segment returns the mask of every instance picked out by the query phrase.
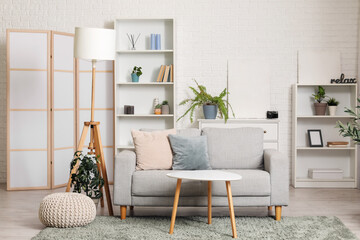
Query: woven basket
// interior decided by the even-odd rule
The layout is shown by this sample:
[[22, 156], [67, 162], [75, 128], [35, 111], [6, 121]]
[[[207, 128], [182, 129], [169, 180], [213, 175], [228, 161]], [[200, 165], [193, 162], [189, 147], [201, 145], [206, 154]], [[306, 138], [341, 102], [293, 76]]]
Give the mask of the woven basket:
[[47, 196], [43, 199], [40, 205], [39, 212], [39, 219], [45, 226], [52, 227], [62, 228], [77, 227], [86, 225], [90, 223], [95, 219], [96, 215], [96, 208], [94, 203], [92, 199], [84, 195], [76, 193], [55, 193]]

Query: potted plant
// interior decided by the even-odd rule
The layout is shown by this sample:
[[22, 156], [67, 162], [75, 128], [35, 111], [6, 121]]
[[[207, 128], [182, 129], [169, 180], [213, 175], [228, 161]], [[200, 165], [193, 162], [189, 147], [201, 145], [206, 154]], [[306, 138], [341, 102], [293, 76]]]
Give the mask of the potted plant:
[[325, 94], [325, 90], [322, 86], [318, 86], [318, 89], [313, 96], [316, 102], [314, 103], [315, 111], [315, 115], [325, 115], [327, 103], [322, 103], [322, 102], [326, 96]]
[[[336, 126], [338, 129], [339, 127], [339, 133], [344, 137], [349, 137], [353, 140], [355, 144], [359, 144], [360, 142], [360, 110], [359, 112], [360, 106], [356, 106], [356, 110], [348, 109], [350, 108], [345, 108], [345, 113], [348, 113], [352, 118], [353, 116], [352, 120], [345, 125], [341, 121], [337, 121]], [[357, 100], [359, 104], [360, 102], [360, 98], [358, 98]]]
[[70, 172], [79, 160], [79, 163], [77, 171], [71, 175], [71, 186], [73, 186], [73, 192], [81, 193], [83, 191], [88, 197], [92, 198], [96, 206], [98, 204], [99, 200], [102, 196], [100, 189], [104, 184], [104, 180], [101, 176], [97, 164], [99, 161], [96, 156], [87, 154], [88, 155], [83, 155], [82, 151], [78, 151], [74, 153], [74, 157], [70, 165]]
[[132, 82], [139, 82], [139, 78], [142, 74], [142, 70], [141, 72], [142, 67], [140, 67], [134, 66], [131, 76], [132, 78]]
[[329, 111], [329, 115], [332, 116], [336, 115], [336, 109], [339, 103], [339, 101], [338, 101], [334, 98], [330, 98], [327, 102], [328, 107]]
[[170, 113], [170, 109], [168, 103], [168, 101], [164, 100], [161, 105], [161, 114], [168, 114]]
[[155, 107], [154, 112], [156, 115], [161, 115], [162, 113], [162, 105], [161, 104], [157, 104]]
[[228, 107], [230, 107], [232, 113], [235, 118], [232, 108], [230, 104], [224, 97], [229, 93], [226, 88], [217, 96], [211, 96], [207, 91], [205, 86], [198, 84], [196, 80], [194, 80], [197, 86], [197, 90], [193, 87], [188, 87], [191, 89], [195, 96], [194, 98], [189, 98], [182, 101], [180, 105], [190, 104], [190, 106], [182, 116], [178, 118], [177, 122], [178, 121], [190, 112], [190, 120], [192, 124], [193, 118], [195, 108], [202, 107], [204, 113], [205, 119], [215, 119], [217, 115], [218, 109], [220, 113], [220, 117], [225, 119], [225, 124], [228, 119]]

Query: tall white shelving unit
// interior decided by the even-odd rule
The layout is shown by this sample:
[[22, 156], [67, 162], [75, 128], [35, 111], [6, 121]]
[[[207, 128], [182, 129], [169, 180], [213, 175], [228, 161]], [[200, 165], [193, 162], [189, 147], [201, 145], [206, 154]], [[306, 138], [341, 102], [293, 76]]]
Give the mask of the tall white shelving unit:
[[[116, 49], [114, 92], [115, 106], [115, 144], [116, 148], [115, 153], [125, 149], [134, 149], [131, 134], [131, 129], [163, 129], [174, 128], [176, 119], [174, 114], [176, 111], [175, 99], [176, 73], [175, 52], [175, 28], [174, 19], [115, 19], [116, 41]], [[161, 65], [170, 65], [172, 63], [174, 67], [174, 82], [156, 82]], [[170, 109], [170, 114], [164, 115], [155, 115], [153, 112], [153, 100], [157, 97], [161, 102], [166, 99], [169, 103]], [[161, 50], [150, 50], [150, 33], [161, 34]], [[138, 83], [131, 82], [131, 72], [134, 66], [141, 66], [143, 73]], [[126, 33], [137, 34], [141, 34], [136, 45], [136, 50], [130, 50], [130, 43], [127, 37]], [[124, 114], [124, 105], [133, 105], [135, 108], [135, 115], [130, 115]]]
[[[337, 109], [336, 116], [315, 116], [313, 104], [314, 102], [312, 95], [315, 91], [318, 85], [306, 84], [297, 84], [293, 86], [293, 151], [292, 174], [292, 183], [295, 188], [357, 188], [357, 149], [350, 138], [345, 138], [339, 135], [339, 129], [334, 127], [339, 119], [345, 124], [353, 118], [344, 112], [344, 107], [355, 108], [357, 104], [357, 84], [328, 84], [322, 85], [326, 91], [326, 95], [337, 99], [340, 103]], [[312, 179], [308, 177], [308, 168], [339, 168], [343, 170], [344, 174], [344, 178], [339, 180], [323, 179]], [[321, 129], [324, 147], [310, 147], [308, 142], [307, 129]], [[348, 141], [350, 146], [343, 148], [330, 148], [325, 146], [328, 141]]]

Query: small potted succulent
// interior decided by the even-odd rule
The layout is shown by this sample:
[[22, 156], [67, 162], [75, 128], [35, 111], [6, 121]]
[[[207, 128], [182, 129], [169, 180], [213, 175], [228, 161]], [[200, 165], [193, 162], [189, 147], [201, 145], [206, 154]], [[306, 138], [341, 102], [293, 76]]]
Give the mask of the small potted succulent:
[[329, 115], [332, 116], [336, 115], [336, 109], [339, 103], [339, 101], [338, 101], [334, 98], [330, 98], [327, 102], [328, 107], [329, 111]]
[[325, 115], [327, 104], [328, 103], [322, 103], [326, 96], [325, 94], [325, 90], [322, 86], [318, 86], [318, 88], [314, 95], [313, 96], [316, 102], [314, 103], [315, 111], [315, 115]]
[[83, 155], [82, 151], [78, 151], [74, 153], [74, 157], [70, 165], [70, 172], [74, 168], [78, 161], [80, 161], [77, 171], [71, 175], [71, 186], [73, 186], [73, 192], [79, 193], [83, 192], [94, 201], [95, 205], [97, 206], [99, 199], [103, 196], [100, 190], [104, 184], [104, 180], [101, 176], [97, 164], [99, 161], [96, 156], [87, 154], [88, 155]]
[[168, 114], [170, 113], [170, 109], [168, 103], [168, 101], [164, 100], [161, 105], [161, 114]]
[[142, 74], [142, 67], [140, 67], [134, 66], [133, 70], [131, 74], [132, 80], [132, 82], [139, 82], [139, 78]]
[[154, 112], [156, 115], [161, 115], [162, 113], [162, 105], [161, 104], [157, 104], [155, 107]]

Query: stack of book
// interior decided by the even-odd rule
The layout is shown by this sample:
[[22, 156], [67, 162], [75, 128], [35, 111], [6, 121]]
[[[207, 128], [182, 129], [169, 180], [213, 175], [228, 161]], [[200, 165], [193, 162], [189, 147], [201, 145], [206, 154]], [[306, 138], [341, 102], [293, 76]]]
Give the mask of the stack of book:
[[173, 65], [161, 65], [159, 73], [157, 78], [157, 82], [173, 82], [173, 76], [174, 74]]
[[347, 147], [348, 143], [349, 142], [338, 141], [336, 142], [327, 142], [327, 147], [336, 148], [342, 148]]

